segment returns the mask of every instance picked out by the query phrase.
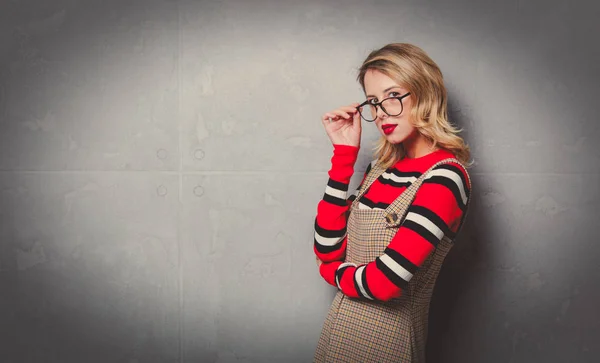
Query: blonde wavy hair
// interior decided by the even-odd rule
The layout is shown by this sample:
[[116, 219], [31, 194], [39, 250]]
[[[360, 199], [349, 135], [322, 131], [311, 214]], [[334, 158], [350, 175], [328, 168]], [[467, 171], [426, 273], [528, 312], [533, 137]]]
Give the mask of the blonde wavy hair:
[[[437, 65], [420, 47], [407, 43], [392, 43], [371, 52], [360, 67], [357, 79], [365, 92], [364, 78], [368, 70], [376, 70], [391, 78], [401, 86], [407, 88], [414, 100], [410, 119], [417, 131], [436, 147], [440, 147], [449, 151], [466, 167], [470, 167], [474, 163], [470, 160], [470, 148], [458, 134], [464, 130], [455, 128], [449, 121], [447, 107], [447, 92], [443, 80], [442, 72]], [[405, 151], [402, 144], [391, 144], [383, 135], [376, 143], [374, 150], [375, 155], [379, 163], [387, 169], [404, 157]]]

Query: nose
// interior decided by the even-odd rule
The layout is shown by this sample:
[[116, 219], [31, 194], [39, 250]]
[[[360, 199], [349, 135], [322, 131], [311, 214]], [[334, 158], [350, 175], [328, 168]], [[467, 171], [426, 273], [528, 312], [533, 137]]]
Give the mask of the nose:
[[387, 117], [387, 115], [383, 110], [381, 105], [378, 105], [377, 107], [376, 114], [377, 118], [382, 119], [386, 117]]

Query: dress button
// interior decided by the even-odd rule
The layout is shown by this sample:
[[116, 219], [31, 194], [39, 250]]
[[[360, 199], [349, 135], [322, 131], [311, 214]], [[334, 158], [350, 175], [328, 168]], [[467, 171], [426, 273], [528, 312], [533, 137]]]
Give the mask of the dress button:
[[398, 219], [398, 215], [395, 213], [391, 213], [386, 216], [386, 219], [388, 223], [393, 223], [397, 221]]

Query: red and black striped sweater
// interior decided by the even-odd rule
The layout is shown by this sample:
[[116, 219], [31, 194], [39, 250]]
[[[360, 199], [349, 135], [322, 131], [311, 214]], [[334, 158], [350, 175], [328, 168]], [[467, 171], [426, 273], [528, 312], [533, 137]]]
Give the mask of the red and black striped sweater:
[[[414, 274], [444, 236], [454, 237], [470, 194], [470, 187], [466, 171], [460, 164], [454, 163], [440, 165], [433, 169], [418, 190], [403, 222], [382, 255], [367, 264], [353, 266], [344, 263], [347, 241], [347, 227], [346, 212], [355, 198], [358, 190], [348, 197], [348, 188], [358, 154], [359, 148], [347, 145], [335, 145], [329, 177], [323, 198], [318, 204], [314, 227], [314, 251], [317, 257], [323, 261], [319, 269], [320, 275], [329, 283], [351, 297], [385, 301], [399, 297]], [[448, 151], [441, 149], [419, 158], [404, 158], [383, 173], [362, 196], [356, 205], [360, 208], [386, 208], [414, 181], [438, 161], [455, 156]], [[373, 161], [364, 173], [361, 186], [372, 165]]]

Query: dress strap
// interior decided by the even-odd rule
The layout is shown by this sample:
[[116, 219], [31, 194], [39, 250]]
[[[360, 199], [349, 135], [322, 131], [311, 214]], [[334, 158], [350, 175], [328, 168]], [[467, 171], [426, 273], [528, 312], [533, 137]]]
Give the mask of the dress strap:
[[[426, 171], [405, 190], [401, 194], [398, 198], [393, 201], [385, 210], [383, 214], [386, 224], [388, 228], [400, 226], [399, 225], [403, 222], [405, 215], [399, 215], [400, 211], [404, 210], [406, 215], [408, 208], [402, 208], [402, 206], [410, 206], [414, 199], [419, 188], [432, 170], [442, 164], [454, 163], [458, 163], [466, 169], [463, 164], [459, 162], [456, 158], [448, 158], [437, 162]], [[466, 210], [462, 217], [461, 226], [466, 214]], [[466, 174], [471, 186], [471, 181], [467, 172]], [[471, 198], [467, 198], [467, 208], [469, 203]]]

